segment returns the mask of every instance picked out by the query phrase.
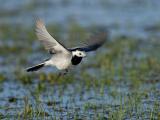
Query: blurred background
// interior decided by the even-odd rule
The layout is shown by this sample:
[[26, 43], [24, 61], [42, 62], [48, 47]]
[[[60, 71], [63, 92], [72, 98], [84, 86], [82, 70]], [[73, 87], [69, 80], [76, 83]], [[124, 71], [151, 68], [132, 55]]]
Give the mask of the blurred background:
[[87, 27], [95, 25], [107, 27], [111, 30], [113, 35], [119, 35], [124, 34], [141, 37], [145, 37], [148, 36], [148, 28], [158, 28], [159, 24], [159, 14], [160, 16], [159, 7], [159, 0], [121, 0], [118, 2], [115, 0], [102, 0], [98, 1], [98, 0], [87, 1], [81, 0], [82, 1], [62, 0], [45, 0], [47, 1], [41, 0], [24, 0], [20, 1], [12, 0], [7, 0], [5, 1], [1, 1], [0, 9], [1, 9], [0, 16], [1, 14], [1, 21], [0, 19], [1, 24], [21, 25], [24, 27], [31, 27], [34, 23], [36, 18], [42, 18], [48, 24], [52, 24], [67, 28], [71, 24], [76, 23], [82, 27]]
[[[160, 59], [160, 8], [160, 0], [92, 0], [88, 1], [84, 0], [23, 0], [19, 1], [15, 0], [1, 0], [0, 3], [0, 119], [8, 119], [23, 119], [108, 119], [160, 119]], [[46, 24], [49, 33], [57, 39], [64, 43], [69, 47], [78, 45], [84, 43], [92, 35], [97, 31], [105, 30], [108, 37], [105, 45], [94, 53], [89, 54], [88, 58], [82, 61], [84, 62], [78, 66], [67, 75], [57, 80], [56, 78], [58, 71], [54, 68], [48, 67], [34, 73], [26, 73], [25, 68], [31, 65], [37, 64], [50, 56], [44, 49], [37, 39], [35, 33], [35, 22], [37, 18], [41, 18]]]

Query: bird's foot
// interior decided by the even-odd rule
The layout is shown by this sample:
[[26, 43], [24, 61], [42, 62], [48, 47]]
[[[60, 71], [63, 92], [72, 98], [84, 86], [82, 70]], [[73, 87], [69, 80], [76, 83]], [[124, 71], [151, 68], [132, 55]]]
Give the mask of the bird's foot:
[[66, 75], [68, 73], [68, 69], [66, 69], [63, 73], [63, 75]]
[[64, 76], [68, 73], [68, 69], [67, 68], [64, 72], [60, 72], [57, 77], [56, 79], [60, 79], [59, 78]]

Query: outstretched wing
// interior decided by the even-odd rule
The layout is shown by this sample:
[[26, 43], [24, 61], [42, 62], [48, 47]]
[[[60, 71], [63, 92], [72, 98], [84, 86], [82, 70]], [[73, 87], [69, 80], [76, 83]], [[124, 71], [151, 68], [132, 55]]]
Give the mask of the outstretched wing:
[[103, 45], [107, 37], [106, 38], [106, 33], [104, 32], [102, 33], [101, 33], [96, 36], [92, 36], [89, 40], [88, 43], [89, 41], [89, 43], [85, 45], [80, 47], [70, 48], [67, 50], [72, 51], [78, 50], [88, 52], [96, 50]]
[[51, 53], [60, 53], [60, 52], [68, 54], [66, 53], [70, 53], [65, 47], [54, 39], [48, 32], [42, 20], [37, 20], [36, 23], [36, 34], [38, 38], [39, 41], [42, 42], [43, 46], [44, 44], [45, 49], [49, 51]]

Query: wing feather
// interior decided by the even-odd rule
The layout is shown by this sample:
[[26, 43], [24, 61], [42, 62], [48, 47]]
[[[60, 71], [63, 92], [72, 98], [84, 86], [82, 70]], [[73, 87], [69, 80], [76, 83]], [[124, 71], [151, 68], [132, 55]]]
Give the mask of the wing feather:
[[101, 33], [96, 36], [89, 37], [91, 38], [89, 39], [87, 44], [83, 46], [80, 47], [70, 48], [67, 50], [72, 51], [78, 50], [88, 52], [97, 50], [97, 49], [103, 45], [106, 40], [107, 37], [105, 32]]
[[48, 32], [42, 20], [37, 20], [36, 23], [36, 34], [38, 38], [39, 41], [42, 42], [43, 46], [44, 44], [45, 49], [51, 52], [55, 53], [59, 52], [68, 53], [70, 52], [62, 45], [53, 38]]

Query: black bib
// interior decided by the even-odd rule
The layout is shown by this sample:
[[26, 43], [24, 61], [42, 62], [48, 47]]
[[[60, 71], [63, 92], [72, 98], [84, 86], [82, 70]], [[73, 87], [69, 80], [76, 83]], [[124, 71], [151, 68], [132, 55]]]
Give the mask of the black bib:
[[82, 57], [73, 56], [71, 60], [72, 64], [73, 65], [77, 65], [81, 62], [82, 58]]

